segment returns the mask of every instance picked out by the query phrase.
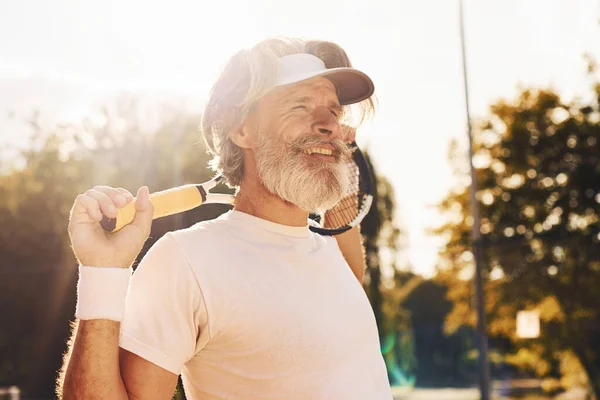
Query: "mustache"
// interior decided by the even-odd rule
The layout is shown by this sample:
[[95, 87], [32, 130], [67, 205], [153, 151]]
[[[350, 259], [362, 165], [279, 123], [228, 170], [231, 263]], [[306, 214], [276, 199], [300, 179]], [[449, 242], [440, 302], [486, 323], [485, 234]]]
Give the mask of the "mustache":
[[308, 134], [300, 137], [289, 142], [289, 146], [294, 150], [300, 153], [304, 152], [307, 149], [313, 147], [322, 147], [331, 148], [333, 154], [332, 155], [345, 161], [349, 159], [351, 155], [351, 151], [347, 143], [339, 139], [327, 139], [313, 134], [308, 136]]

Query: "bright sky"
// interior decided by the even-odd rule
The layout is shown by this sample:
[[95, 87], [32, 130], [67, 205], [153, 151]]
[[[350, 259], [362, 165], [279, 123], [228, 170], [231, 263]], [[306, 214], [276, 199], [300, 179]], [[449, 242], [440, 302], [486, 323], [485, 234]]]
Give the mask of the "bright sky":
[[[202, 100], [225, 60], [238, 48], [252, 45], [268, 36], [281, 35], [331, 40], [343, 46], [356, 66], [369, 74], [375, 82], [380, 107], [376, 118], [360, 131], [359, 143], [368, 146], [379, 168], [394, 184], [399, 204], [398, 220], [408, 234], [407, 257], [415, 271], [430, 276], [433, 272], [439, 240], [427, 235], [426, 231], [441, 221], [433, 206], [449, 190], [451, 177], [446, 157], [449, 140], [454, 137], [464, 140], [466, 130], [458, 21], [458, 0], [328, 0], [305, 0], [298, 2], [275, 0], [232, 1], [183, 1], [105, 0], [101, 2], [83, 2], [76, 0], [32, 1], [0, 0], [0, 143], [24, 143], [18, 135], [14, 123], [4, 118], [8, 109], [23, 117], [34, 106], [46, 113], [64, 117], [84, 114], [94, 101], [111, 90], [126, 89], [158, 90], [192, 95]], [[465, 0], [469, 80], [472, 111], [475, 116], [484, 116], [487, 106], [499, 97], [513, 97], [518, 86], [553, 86], [568, 97], [586, 91], [584, 52], [591, 52], [600, 61], [600, 6], [597, 0]]]

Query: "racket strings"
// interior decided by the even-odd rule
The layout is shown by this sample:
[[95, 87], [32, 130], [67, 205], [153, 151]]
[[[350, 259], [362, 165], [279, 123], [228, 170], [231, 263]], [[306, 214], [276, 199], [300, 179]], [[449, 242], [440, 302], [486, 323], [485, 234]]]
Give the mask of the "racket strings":
[[324, 216], [324, 222], [323, 227], [333, 229], [346, 226], [356, 218], [360, 209], [362, 201], [362, 197], [360, 181], [361, 177], [359, 168], [352, 158], [346, 164], [349, 181], [348, 187], [345, 196], [332, 208], [327, 211]]

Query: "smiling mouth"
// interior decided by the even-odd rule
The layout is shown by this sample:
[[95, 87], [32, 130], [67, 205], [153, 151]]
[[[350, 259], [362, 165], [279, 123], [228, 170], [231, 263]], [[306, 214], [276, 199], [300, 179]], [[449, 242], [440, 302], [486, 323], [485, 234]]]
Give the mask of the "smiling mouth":
[[330, 149], [322, 148], [318, 147], [315, 147], [311, 148], [304, 150], [304, 153], [310, 155], [315, 154], [319, 154], [323, 155], [332, 156], [333, 155], [333, 151]]

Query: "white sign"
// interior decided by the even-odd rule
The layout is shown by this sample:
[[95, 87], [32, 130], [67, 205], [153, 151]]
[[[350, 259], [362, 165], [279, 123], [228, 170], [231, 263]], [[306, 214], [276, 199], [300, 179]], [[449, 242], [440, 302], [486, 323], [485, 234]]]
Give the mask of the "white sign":
[[527, 339], [538, 338], [540, 335], [540, 327], [539, 310], [534, 310], [532, 311], [521, 311], [517, 312], [516, 324], [517, 336], [519, 338]]

